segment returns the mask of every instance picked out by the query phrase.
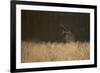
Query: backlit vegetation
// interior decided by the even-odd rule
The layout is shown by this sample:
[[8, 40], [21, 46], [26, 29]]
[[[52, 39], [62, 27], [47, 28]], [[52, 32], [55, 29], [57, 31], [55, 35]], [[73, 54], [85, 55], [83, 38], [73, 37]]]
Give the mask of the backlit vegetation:
[[88, 42], [81, 42], [77, 41], [75, 42], [61, 43], [53, 42], [55, 43], [47, 42], [41, 42], [37, 43], [30, 41], [22, 41], [22, 45], [20, 46], [22, 46], [21, 53], [21, 61], [22, 63], [29, 62], [40, 62], [55, 61], [61, 61], [76, 60], [86, 60], [90, 58], [90, 43]]

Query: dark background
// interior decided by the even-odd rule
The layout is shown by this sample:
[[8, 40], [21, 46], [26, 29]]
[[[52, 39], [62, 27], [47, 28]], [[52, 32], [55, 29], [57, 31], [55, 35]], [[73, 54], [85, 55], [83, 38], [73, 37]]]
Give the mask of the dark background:
[[65, 37], [61, 35], [62, 32], [59, 26], [62, 24], [67, 27], [68, 27], [68, 30], [72, 31], [76, 39], [76, 41], [90, 41], [90, 14], [88, 13], [80, 13], [64, 12], [59, 12], [43, 11], [38, 11], [26, 10], [22, 10], [21, 13], [21, 36], [22, 40], [26, 41], [29, 40], [33, 40], [46, 41], [44, 42], [48, 41], [53, 42], [59, 41], [61, 42], [63, 41], [63, 37]]

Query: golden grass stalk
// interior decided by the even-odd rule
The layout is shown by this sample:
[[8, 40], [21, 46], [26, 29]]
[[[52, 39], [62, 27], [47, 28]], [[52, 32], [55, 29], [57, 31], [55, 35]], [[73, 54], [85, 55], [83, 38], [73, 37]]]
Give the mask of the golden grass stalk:
[[21, 50], [21, 61], [22, 63], [29, 62], [40, 62], [55, 61], [61, 61], [76, 60], [86, 60], [90, 58], [90, 46], [89, 42], [78, 42], [77, 40], [77, 42], [61, 43], [53, 42], [55, 43], [47, 42], [48, 43], [44, 42], [37, 43], [30, 41], [22, 41]]

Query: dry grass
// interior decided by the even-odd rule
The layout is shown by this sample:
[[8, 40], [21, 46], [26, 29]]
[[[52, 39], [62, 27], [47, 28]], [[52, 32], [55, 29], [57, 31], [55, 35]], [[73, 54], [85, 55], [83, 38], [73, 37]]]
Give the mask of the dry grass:
[[48, 42], [48, 43], [43, 42], [37, 43], [30, 41], [31, 42], [27, 41], [23, 41], [22, 43], [21, 56], [21, 61], [22, 63], [27, 62], [37, 62], [52, 61], [60, 61], [75, 60], [82, 60], [89, 59], [90, 57], [90, 46], [89, 42], [77, 42], [61, 43], [56, 43], [58, 42], [52, 43]]

